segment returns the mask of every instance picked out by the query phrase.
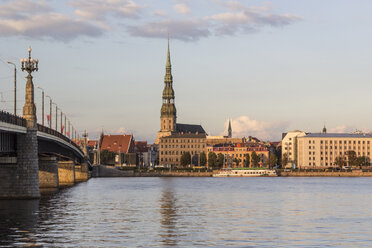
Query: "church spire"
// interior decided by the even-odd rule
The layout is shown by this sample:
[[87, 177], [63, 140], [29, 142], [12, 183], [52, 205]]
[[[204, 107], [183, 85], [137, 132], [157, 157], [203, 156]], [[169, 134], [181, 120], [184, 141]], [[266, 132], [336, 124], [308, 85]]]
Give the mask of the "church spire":
[[228, 134], [228, 138], [232, 138], [232, 130], [231, 123], [231, 119], [229, 119]]
[[168, 36], [168, 44], [167, 57], [166, 66], [167, 70], [169, 68], [171, 68], [170, 52], [169, 38], [169, 34]]

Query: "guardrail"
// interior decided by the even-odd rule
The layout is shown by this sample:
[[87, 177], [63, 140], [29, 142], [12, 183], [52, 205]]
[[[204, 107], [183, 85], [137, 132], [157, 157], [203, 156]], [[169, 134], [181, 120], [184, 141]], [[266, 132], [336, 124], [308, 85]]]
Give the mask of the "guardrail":
[[[22, 117], [18, 116], [2, 110], [0, 110], [0, 121], [7, 123], [24, 127], [27, 127], [27, 120]], [[84, 153], [83, 152], [79, 146], [69, 138], [61, 133], [57, 131], [42, 125], [41, 124], [37, 124], [38, 131], [52, 135], [57, 137], [65, 141], [70, 144], [76, 148], [82, 153]]]
[[0, 110], [0, 121], [7, 123], [16, 125], [20, 126], [27, 127], [27, 123], [26, 119], [23, 118], [7, 112], [5, 111]]
[[40, 124], [37, 124], [38, 131], [52, 135], [57, 137], [69, 143], [79, 150], [82, 154], [83, 152], [79, 146], [74, 142], [66, 136], [59, 132], [53, 129], [47, 127]]

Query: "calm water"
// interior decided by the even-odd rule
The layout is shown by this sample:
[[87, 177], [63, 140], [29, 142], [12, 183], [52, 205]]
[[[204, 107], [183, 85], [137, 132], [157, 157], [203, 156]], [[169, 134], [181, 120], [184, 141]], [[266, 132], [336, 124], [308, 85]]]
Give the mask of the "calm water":
[[23, 246], [34, 245], [38, 246], [73, 247], [187, 247], [195, 246], [206, 247], [323, 247], [331, 246], [344, 247], [372, 247], [372, 178], [98, 178], [44, 197], [40, 200], [26, 201], [0, 201], [0, 246]]

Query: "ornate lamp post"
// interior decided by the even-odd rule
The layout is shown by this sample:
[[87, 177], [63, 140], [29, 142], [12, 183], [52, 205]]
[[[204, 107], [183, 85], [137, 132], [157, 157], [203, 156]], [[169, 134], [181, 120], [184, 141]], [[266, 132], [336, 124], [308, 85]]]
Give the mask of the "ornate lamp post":
[[44, 89], [42, 88], [38, 85], [37, 88], [41, 90], [42, 92], [42, 124], [44, 127]]
[[8, 64], [12, 64], [14, 67], [14, 115], [16, 115], [16, 75], [17, 71], [16, 66], [13, 62], [8, 61]]
[[32, 77], [31, 73], [34, 71], [38, 71], [38, 62], [40, 62], [36, 59], [32, 59], [31, 56], [31, 48], [30, 46], [28, 50], [29, 54], [29, 57], [21, 60], [22, 70], [22, 71], [26, 71], [28, 72], [26, 88], [25, 100], [25, 104], [23, 108], [23, 116], [27, 121], [27, 127], [30, 128], [35, 128], [36, 126], [36, 109], [34, 99], [34, 86], [32, 81]]

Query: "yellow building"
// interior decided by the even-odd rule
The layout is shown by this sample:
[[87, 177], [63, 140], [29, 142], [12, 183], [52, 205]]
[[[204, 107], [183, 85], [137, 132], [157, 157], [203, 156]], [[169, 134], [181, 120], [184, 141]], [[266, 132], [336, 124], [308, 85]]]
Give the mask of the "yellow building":
[[348, 165], [348, 159], [347, 155], [349, 151], [354, 151], [357, 157], [365, 156], [367, 161], [371, 161], [371, 148], [372, 136], [371, 134], [355, 133], [350, 134], [342, 133], [344, 134], [334, 133], [312, 133], [302, 137], [298, 137], [298, 164], [301, 168], [312, 167], [332, 167], [337, 166], [335, 163], [337, 157], [342, 157]]
[[[206, 153], [208, 156], [209, 152], [213, 152], [217, 155], [220, 153], [224, 155], [225, 159], [223, 167], [236, 167], [236, 163], [232, 161], [236, 158], [240, 160], [239, 167], [244, 167], [246, 159], [244, 155], [249, 154], [250, 159], [252, 159], [252, 152], [256, 152], [260, 159], [259, 166], [262, 167], [267, 161], [269, 157], [269, 152], [268, 148], [264, 145], [256, 143], [250, 142], [245, 143], [224, 144], [216, 145], [208, 145]], [[250, 161], [250, 167], [252, 167], [252, 161]]]

